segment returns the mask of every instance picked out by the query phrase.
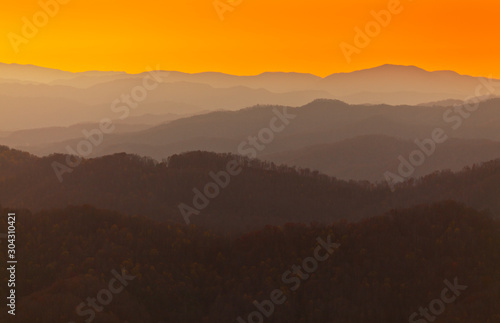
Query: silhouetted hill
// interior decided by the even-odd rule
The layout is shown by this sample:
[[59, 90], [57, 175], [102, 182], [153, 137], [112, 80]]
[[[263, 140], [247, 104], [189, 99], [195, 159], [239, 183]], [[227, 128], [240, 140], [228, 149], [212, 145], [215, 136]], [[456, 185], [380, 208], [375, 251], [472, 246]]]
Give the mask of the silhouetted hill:
[[[85, 160], [71, 172], [62, 175], [63, 183], [59, 182], [53, 167], [55, 161], [65, 166], [67, 156], [61, 155], [39, 158], [18, 151], [2, 148], [0, 155], [0, 204], [11, 207], [36, 210], [87, 204], [132, 215], [141, 214], [157, 220], [184, 223], [184, 218], [179, 208], [181, 203], [194, 208], [195, 188], [203, 192], [207, 184], [216, 181], [209, 174], [226, 170], [230, 160], [237, 160], [242, 168], [241, 174], [230, 176], [230, 183], [206, 203], [197, 203], [202, 205], [199, 213], [188, 218], [193, 223], [226, 232], [244, 231], [270, 224], [279, 225], [288, 222], [310, 223], [315, 221], [329, 223], [342, 219], [357, 220], [398, 207], [404, 207], [450, 199], [459, 201], [479, 209], [488, 209], [496, 215], [500, 214], [500, 160], [473, 167], [458, 173], [441, 172], [397, 186], [393, 194], [386, 183], [372, 184], [365, 182], [342, 181], [307, 170], [295, 169], [232, 155], [195, 152], [172, 156], [168, 161], [159, 163], [151, 159], [132, 155], [120, 154], [94, 159]], [[213, 185], [206, 195], [213, 195]], [[227, 182], [219, 176], [219, 181]]]

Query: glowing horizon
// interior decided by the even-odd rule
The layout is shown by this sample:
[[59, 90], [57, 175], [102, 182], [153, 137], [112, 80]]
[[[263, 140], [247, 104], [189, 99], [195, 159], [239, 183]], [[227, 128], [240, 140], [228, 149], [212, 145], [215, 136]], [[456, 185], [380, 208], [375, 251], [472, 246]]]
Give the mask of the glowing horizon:
[[495, 33], [491, 26], [500, 8], [500, 3], [490, 0], [474, 3], [446, 0], [436, 3], [430, 0], [400, 0], [401, 12], [391, 17], [391, 21], [358, 53], [353, 55], [349, 64], [339, 46], [343, 42], [353, 44], [356, 26], [363, 29], [367, 23], [374, 20], [372, 11], [386, 10], [391, 0], [336, 1], [314, 0], [306, 4], [277, 0], [271, 3], [260, 0], [245, 1], [235, 0], [223, 2], [234, 10], [225, 12], [222, 22], [211, 1], [187, 0], [181, 2], [157, 3], [152, 0], [141, 1], [141, 5], [131, 1], [110, 1], [104, 4], [95, 0], [82, 1], [72, 0], [65, 4], [60, 4], [56, 14], [48, 20], [28, 42], [20, 44], [18, 54], [14, 51], [8, 35], [14, 33], [22, 37], [23, 17], [31, 21], [34, 14], [42, 10], [38, 1], [22, 1], [5, 4], [6, 9], [0, 13], [0, 28], [4, 34], [0, 43], [2, 62], [33, 65], [73, 72], [94, 71], [121, 71], [134, 74], [144, 72], [147, 66], [157, 66], [161, 69], [188, 73], [217, 72], [234, 75], [256, 75], [266, 72], [286, 72], [307, 73], [323, 77], [332, 74], [366, 69], [388, 64], [414, 66], [430, 71], [450, 70], [464, 75], [500, 77], [500, 69], [495, 62], [500, 53], [500, 44], [494, 41]]

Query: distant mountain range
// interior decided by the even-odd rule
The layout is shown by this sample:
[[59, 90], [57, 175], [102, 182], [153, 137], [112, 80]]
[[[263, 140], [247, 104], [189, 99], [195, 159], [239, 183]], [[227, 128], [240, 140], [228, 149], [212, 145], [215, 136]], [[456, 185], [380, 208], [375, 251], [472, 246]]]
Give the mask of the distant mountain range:
[[[158, 71], [158, 75], [162, 78], [164, 83], [174, 83], [181, 82], [205, 84], [215, 88], [245, 87], [253, 89], [265, 89], [272, 92], [278, 93], [300, 91], [326, 91], [340, 99], [360, 93], [377, 93], [386, 94], [407, 92], [433, 94], [448, 94], [463, 97], [473, 95], [479, 80], [486, 78], [461, 75], [452, 71], [439, 71], [429, 72], [415, 66], [406, 66], [386, 64], [378, 67], [346, 73], [336, 73], [323, 78], [311, 74], [299, 73], [268, 72], [252, 76], [239, 76], [213, 72], [196, 73], [192, 74], [175, 71]], [[75, 73], [29, 65], [7, 64], [0, 63], [0, 83], [11, 83], [15, 82], [30, 83], [40, 83], [50, 85], [61, 85], [81, 88], [85, 88], [118, 80], [142, 78], [147, 73], [131, 74], [123, 72], [105, 72], [95, 71]], [[395, 104], [413, 104], [416, 102], [403, 102]], [[352, 103], [371, 103], [369, 102], [348, 102]], [[391, 103], [389, 102], [370, 102], [374, 103]]]
[[[258, 158], [313, 169], [343, 179], [369, 180], [374, 181], [383, 180], [384, 171], [397, 168], [399, 155], [407, 156], [416, 148], [415, 139], [423, 140], [430, 137], [434, 129], [443, 128], [450, 140], [439, 146], [422, 167], [417, 168], [414, 176], [420, 176], [444, 169], [459, 170], [468, 165], [493, 159], [500, 158], [500, 98], [481, 102], [477, 111], [468, 118], [461, 121], [461, 126], [455, 129], [456, 119], [443, 119], [446, 111], [452, 111], [455, 118], [457, 114], [449, 107], [401, 106], [375, 105], [349, 105], [340, 101], [318, 100], [298, 108], [274, 106], [258, 106], [237, 111], [219, 111], [188, 117], [170, 116], [171, 120], [159, 125], [145, 124], [143, 119], [136, 123], [130, 118], [131, 124], [116, 124], [116, 131], [106, 135], [101, 144], [95, 147], [90, 157], [102, 156], [122, 152], [152, 157], [161, 160], [175, 154], [189, 151], [200, 150], [224, 153], [241, 153], [238, 149], [240, 143], [269, 125], [269, 121], [273, 116], [273, 109], [286, 110], [296, 116], [291, 123], [258, 153]], [[0, 143], [42, 156], [54, 153], [68, 153], [67, 146], [74, 150], [84, 138], [81, 130], [98, 128], [97, 124], [81, 124], [67, 128], [47, 128], [13, 132], [8, 136], [0, 139]], [[152, 120], [162, 121], [157, 117], [151, 117]]]
[[[352, 104], [372, 104], [413, 105], [446, 100], [462, 100], [474, 95], [477, 87], [485, 78], [467, 76], [448, 71], [429, 72], [413, 66], [383, 65], [375, 68], [347, 73], [337, 73], [323, 78], [309, 74], [272, 72], [251, 76], [238, 76], [212, 72], [192, 74], [173, 71], [157, 71], [155, 75], [162, 79], [160, 86], [149, 92], [147, 98], [138, 109], [131, 111], [131, 115], [174, 113], [178, 114], [193, 113], [208, 110], [236, 110], [259, 104], [302, 106], [318, 98], [337, 99]], [[95, 122], [104, 117], [118, 118], [110, 109], [111, 102], [140, 85], [147, 73], [133, 74], [122, 72], [101, 72], [97, 71], [74, 73], [29, 65], [7, 64], [0, 63], [0, 104], [9, 117], [0, 120], [0, 130], [12, 130], [56, 126], [67, 126], [81, 122]], [[496, 80], [492, 83], [498, 90], [500, 82]]]
[[[265, 73], [254, 76], [237, 76], [211, 72], [192, 74], [170, 71], [154, 71], [159, 82], [156, 88], [147, 92], [147, 98], [125, 116], [110, 107], [113, 102], [141, 86], [148, 73], [132, 74], [121, 72], [93, 72], [74, 73], [28, 65], [0, 64], [0, 105], [4, 117], [0, 121], [0, 144], [43, 156], [55, 153], [68, 153], [67, 147], [75, 148], [85, 138], [82, 132], [98, 128], [100, 119], [111, 119], [115, 128], [87, 157], [96, 157], [123, 152], [161, 160], [175, 154], [196, 150], [239, 154], [239, 144], [269, 125], [274, 109], [287, 110], [297, 117], [258, 153], [258, 158], [294, 166], [310, 168], [342, 179], [381, 181], [385, 171], [397, 168], [399, 155], [408, 156], [416, 147], [413, 141], [430, 137], [434, 129], [441, 128], [451, 140], [440, 146], [412, 176], [419, 177], [443, 169], [459, 170], [466, 166], [500, 157], [500, 99], [494, 98], [499, 81], [461, 75], [448, 71], [428, 72], [413, 66], [386, 65], [356, 72], [333, 74], [325, 78], [299, 73]], [[476, 112], [463, 112], [465, 100], [477, 94], [476, 87], [489, 81], [490, 95], [481, 90], [478, 98], [481, 102]], [[379, 102], [412, 104], [388, 105]], [[343, 98], [345, 102], [331, 98]]]

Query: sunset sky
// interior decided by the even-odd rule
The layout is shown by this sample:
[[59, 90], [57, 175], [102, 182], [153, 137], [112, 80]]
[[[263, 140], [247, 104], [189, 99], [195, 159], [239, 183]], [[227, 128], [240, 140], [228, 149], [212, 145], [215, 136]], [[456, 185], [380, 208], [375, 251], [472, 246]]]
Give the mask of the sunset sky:
[[342, 42], [353, 44], [356, 27], [364, 28], [366, 24], [374, 19], [369, 12], [386, 9], [389, 1], [369, 0], [312, 0], [308, 1], [252, 0], [225, 0], [236, 6], [232, 12], [225, 12], [223, 22], [216, 11], [212, 0], [192, 0], [164, 1], [152, 0], [132, 1], [72, 0], [59, 8], [59, 12], [40, 28], [36, 36], [19, 45], [19, 53], [15, 52], [9, 39], [13, 33], [22, 37], [23, 17], [31, 21], [41, 8], [37, 0], [18, 0], [4, 3], [0, 15], [0, 29], [3, 34], [0, 43], [1, 53], [0, 62], [30, 64], [72, 71], [99, 70], [120, 70], [134, 73], [144, 71], [147, 66], [158, 66], [162, 69], [189, 72], [215, 71], [240, 75], [252, 75], [268, 71], [303, 72], [324, 76], [337, 72], [346, 72], [387, 64], [415, 65], [428, 70], [454, 70], [462, 74], [500, 77], [498, 30], [496, 23], [500, 9], [500, 0], [467, 1], [463, 0], [401, 0], [402, 12], [392, 17], [392, 21], [358, 54], [352, 55], [352, 63], [347, 62], [340, 48]]

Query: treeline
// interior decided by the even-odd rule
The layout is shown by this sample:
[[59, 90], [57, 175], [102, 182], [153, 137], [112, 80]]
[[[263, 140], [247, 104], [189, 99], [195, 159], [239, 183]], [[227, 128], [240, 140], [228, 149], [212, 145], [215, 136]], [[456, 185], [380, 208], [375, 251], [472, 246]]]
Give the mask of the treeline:
[[341, 219], [357, 220], [385, 212], [395, 207], [408, 207], [422, 203], [430, 203], [449, 199], [463, 202], [478, 209], [488, 209], [495, 215], [500, 214], [500, 161], [494, 161], [467, 169], [459, 173], [442, 172], [400, 185], [393, 194], [385, 183], [375, 184], [367, 182], [342, 181], [307, 169], [299, 169], [227, 154], [219, 154], [204, 152], [192, 152], [173, 156], [161, 163], [148, 158], [124, 154], [117, 154], [100, 158], [85, 160], [70, 173], [65, 173], [63, 183], [59, 182], [52, 167], [53, 162], [65, 163], [66, 155], [57, 155], [41, 158], [3, 147], [0, 150], [0, 203], [10, 207], [25, 208], [35, 212], [44, 209], [88, 204], [100, 208], [114, 210], [128, 215], [141, 214], [156, 220], [185, 223], [178, 207], [180, 203], [193, 207], [194, 188], [203, 192], [206, 185], [215, 180], [208, 174], [223, 171], [230, 160], [236, 159], [243, 169], [237, 176], [231, 176], [229, 186], [220, 189], [218, 197], [209, 200], [209, 205], [197, 215], [191, 217], [191, 223], [205, 226], [225, 232], [242, 232], [269, 225], [279, 225], [288, 222], [310, 223], [315, 222], [332, 223]]
[[[236, 322], [237, 317], [245, 318], [256, 309], [252, 302], [268, 300], [271, 291], [281, 289], [287, 300], [265, 321], [278, 323], [313, 322], [407, 322], [410, 315], [440, 296], [445, 278], [451, 282], [457, 277], [459, 284], [468, 286], [439, 317], [439, 322], [499, 322], [500, 314], [500, 223], [488, 215], [452, 202], [392, 211], [383, 216], [367, 219], [355, 224], [342, 222], [331, 226], [292, 224], [269, 227], [236, 238], [220, 235], [194, 226], [159, 224], [145, 217], [129, 216], [85, 206], [39, 212], [17, 211], [17, 301], [16, 322], [84, 322], [90, 315], [78, 315], [75, 309], [81, 303], [107, 289], [114, 270], [136, 277], [100, 311], [95, 311], [94, 323], [187, 322]], [[318, 237], [326, 241], [328, 236], [341, 246], [326, 260], [319, 263], [317, 270], [294, 291], [282, 281], [282, 274], [295, 264], [299, 266], [306, 257], [313, 257]], [[0, 304], [0, 321], [7, 322], [5, 304]], [[0, 294], [6, 295], [6, 277], [2, 276]], [[6, 217], [0, 217], [0, 230], [6, 230]], [[6, 253], [0, 253], [0, 261], [5, 262]], [[12, 210], [0, 209], [2, 215]]]

